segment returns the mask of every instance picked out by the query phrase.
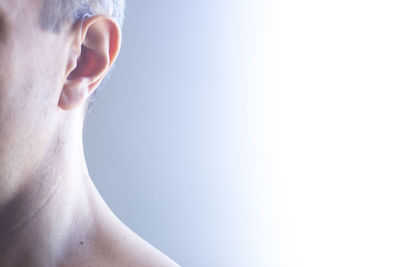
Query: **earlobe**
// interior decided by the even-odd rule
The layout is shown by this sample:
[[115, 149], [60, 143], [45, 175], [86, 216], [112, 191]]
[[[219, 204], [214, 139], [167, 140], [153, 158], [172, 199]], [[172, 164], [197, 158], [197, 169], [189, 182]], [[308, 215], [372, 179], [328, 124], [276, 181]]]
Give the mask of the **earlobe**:
[[62, 109], [68, 111], [66, 110], [71, 110], [83, 104], [85, 100], [86, 100], [88, 96], [88, 92], [89, 80], [85, 78], [77, 78], [79, 79], [72, 80], [68, 80], [63, 86], [59, 100], [58, 106]]

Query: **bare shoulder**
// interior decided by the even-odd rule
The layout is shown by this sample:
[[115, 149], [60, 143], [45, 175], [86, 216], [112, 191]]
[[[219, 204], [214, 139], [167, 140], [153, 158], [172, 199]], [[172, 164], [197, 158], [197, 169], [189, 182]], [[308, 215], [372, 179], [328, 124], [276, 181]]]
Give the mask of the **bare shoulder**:
[[122, 247], [120, 245], [116, 254], [117, 258], [114, 264], [117, 262], [122, 265], [112, 265], [115, 266], [141, 266], [156, 267], [160, 266], [171, 267], [175, 267], [180, 266], [170, 258], [136, 234], [131, 231], [124, 238], [125, 240], [121, 242]]
[[125, 226], [124, 225], [117, 229], [110, 231], [113, 235], [106, 237], [103, 241], [103, 245], [99, 247], [98, 254], [105, 256], [101, 258], [102, 262], [97, 262], [96, 266], [121, 266], [165, 267], [177, 267], [179, 265], [159, 250]]
[[79, 252], [69, 254], [74, 256], [63, 262], [60, 266], [83, 266], [110, 267], [108, 266], [119, 267], [131, 266], [138, 267], [180, 267], [177, 263], [149, 243], [120, 222], [115, 222], [112, 224], [103, 224], [96, 229], [94, 229], [95, 235], [82, 245]]

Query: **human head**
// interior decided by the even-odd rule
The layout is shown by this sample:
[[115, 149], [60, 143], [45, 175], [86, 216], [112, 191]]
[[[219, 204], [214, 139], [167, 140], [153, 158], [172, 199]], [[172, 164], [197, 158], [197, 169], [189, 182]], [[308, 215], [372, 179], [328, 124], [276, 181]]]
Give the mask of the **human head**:
[[[85, 19], [79, 18], [75, 21], [68, 20], [70, 17], [61, 12], [62, 7], [72, 7], [73, 0], [58, 1], [42, 0], [0, 0], [0, 142], [0, 180], [23, 169], [37, 168], [38, 162], [42, 162], [49, 153], [54, 153], [67, 141], [78, 138], [84, 119], [85, 104], [88, 98], [95, 90], [109, 70], [118, 55], [121, 37], [119, 24], [116, 19], [94, 8], [90, 17]], [[51, 19], [43, 19], [43, 9], [56, 8], [58, 16], [51, 15]], [[57, 26], [50, 27], [52, 21]], [[83, 1], [87, 4], [96, 1]], [[73, 130], [75, 137], [70, 138]]]

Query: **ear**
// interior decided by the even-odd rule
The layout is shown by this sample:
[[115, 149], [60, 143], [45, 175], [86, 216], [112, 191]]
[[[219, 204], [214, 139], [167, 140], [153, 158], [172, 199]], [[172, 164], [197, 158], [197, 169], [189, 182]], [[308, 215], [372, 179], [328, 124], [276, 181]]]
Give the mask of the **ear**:
[[111, 67], [119, 52], [121, 41], [121, 34], [119, 24], [115, 20], [108, 16], [102, 15], [97, 15], [84, 20], [73, 27], [72, 33], [74, 40], [70, 48], [63, 87], [60, 94], [58, 106], [64, 110], [70, 110], [83, 105], [88, 97], [95, 90]]

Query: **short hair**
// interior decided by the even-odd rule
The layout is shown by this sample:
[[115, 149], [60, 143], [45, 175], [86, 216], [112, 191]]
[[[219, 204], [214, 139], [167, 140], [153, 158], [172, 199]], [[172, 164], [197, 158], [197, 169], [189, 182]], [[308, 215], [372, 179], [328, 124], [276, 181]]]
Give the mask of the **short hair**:
[[[40, 26], [44, 29], [56, 33], [58, 33], [64, 25], [68, 24], [72, 25], [87, 16], [102, 15], [107, 15], [115, 19], [122, 28], [124, 18], [125, 0], [42, 0], [42, 7], [40, 13]], [[95, 98], [100, 88], [98, 88], [89, 98], [86, 104], [85, 111], [86, 115], [90, 111]]]
[[125, 0], [42, 0], [42, 8], [40, 14], [40, 23], [43, 28], [57, 33], [65, 23], [73, 24], [81, 19], [86, 15], [92, 16], [101, 14], [110, 16], [117, 20], [122, 28], [123, 23], [125, 4]]

